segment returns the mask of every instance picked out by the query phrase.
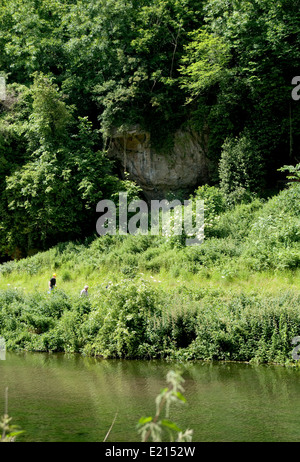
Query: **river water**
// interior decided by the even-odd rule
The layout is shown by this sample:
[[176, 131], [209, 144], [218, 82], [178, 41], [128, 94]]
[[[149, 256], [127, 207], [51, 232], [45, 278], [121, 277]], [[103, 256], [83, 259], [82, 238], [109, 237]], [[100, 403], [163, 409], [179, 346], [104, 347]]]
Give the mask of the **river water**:
[[160, 361], [138, 361], [106, 360], [66, 354], [20, 353], [7, 352], [5, 360], [0, 361], [0, 415], [4, 414], [5, 388], [8, 387], [8, 414], [13, 417], [12, 423], [26, 431], [18, 440], [28, 442], [102, 442], [115, 419], [107, 442], [136, 442], [141, 441], [136, 426], [140, 416], [155, 416], [155, 397], [166, 384], [165, 378], [168, 371], [178, 366], [183, 372], [185, 404], [171, 406], [170, 419], [183, 429], [189, 428], [193, 430], [193, 442], [300, 442], [300, 368], [215, 362], [172, 363]]

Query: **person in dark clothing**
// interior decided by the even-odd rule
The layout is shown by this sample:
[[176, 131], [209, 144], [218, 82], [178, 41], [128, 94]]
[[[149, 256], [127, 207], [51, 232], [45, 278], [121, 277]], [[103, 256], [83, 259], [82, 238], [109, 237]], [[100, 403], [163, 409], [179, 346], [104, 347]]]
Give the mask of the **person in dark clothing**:
[[53, 274], [53, 275], [50, 280], [49, 283], [49, 288], [51, 292], [54, 288], [55, 286], [56, 288], [56, 274]]

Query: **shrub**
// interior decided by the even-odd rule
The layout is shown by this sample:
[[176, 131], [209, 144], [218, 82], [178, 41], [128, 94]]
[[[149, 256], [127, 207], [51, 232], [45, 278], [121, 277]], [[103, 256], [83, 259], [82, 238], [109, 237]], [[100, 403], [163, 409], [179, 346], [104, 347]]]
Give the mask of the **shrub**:
[[292, 350], [291, 341], [300, 331], [299, 294], [286, 293], [277, 297], [241, 294], [228, 300], [217, 298], [204, 300], [199, 307], [197, 319], [195, 325], [196, 337], [187, 348], [180, 350], [174, 356], [178, 358], [193, 359], [247, 361], [284, 363], [292, 360], [291, 352]]
[[262, 161], [261, 156], [254, 143], [250, 138], [248, 134], [244, 134], [237, 138], [227, 138], [223, 145], [219, 166], [220, 185], [221, 189], [226, 196], [229, 204], [232, 205], [242, 202], [249, 202], [252, 194], [259, 191], [262, 186]]
[[135, 282], [126, 279], [116, 284], [111, 284], [103, 295], [101, 300], [97, 299], [93, 301], [95, 308], [91, 313], [86, 323], [90, 323], [90, 319], [96, 316], [99, 327], [92, 346], [88, 347], [89, 352], [106, 357], [134, 358], [143, 356], [147, 350], [149, 341], [149, 329], [151, 318], [160, 313], [160, 308], [157, 294], [149, 284], [142, 280]]
[[68, 271], [63, 271], [61, 275], [61, 280], [64, 282], [70, 281], [72, 280], [72, 276], [70, 272]]

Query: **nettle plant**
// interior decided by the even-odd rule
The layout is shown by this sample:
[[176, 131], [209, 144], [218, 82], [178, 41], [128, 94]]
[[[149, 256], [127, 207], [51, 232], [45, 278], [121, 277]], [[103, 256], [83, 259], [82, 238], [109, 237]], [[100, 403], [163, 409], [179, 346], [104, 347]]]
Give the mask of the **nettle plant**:
[[[182, 386], [184, 380], [179, 372], [171, 370], [167, 375], [166, 380], [170, 387], [163, 388], [160, 393], [156, 398], [156, 413], [154, 417], [143, 417], [139, 420], [138, 427], [138, 432], [141, 434], [142, 442], [146, 442], [150, 440], [154, 442], [159, 442], [163, 441], [165, 437], [165, 433], [167, 433], [171, 441], [182, 442], [191, 442], [192, 440], [193, 430], [188, 429], [183, 432], [174, 422], [169, 419], [170, 404], [179, 403], [181, 404], [186, 402], [185, 397], [181, 394], [184, 390]], [[163, 418], [160, 416], [165, 408], [165, 417]]]
[[17, 437], [24, 432], [23, 430], [19, 430], [17, 426], [11, 424], [12, 419], [13, 418], [9, 417], [7, 407], [8, 409], [8, 387], [6, 387], [5, 392], [5, 411], [4, 415], [0, 418], [0, 442], [15, 442], [16, 438]]

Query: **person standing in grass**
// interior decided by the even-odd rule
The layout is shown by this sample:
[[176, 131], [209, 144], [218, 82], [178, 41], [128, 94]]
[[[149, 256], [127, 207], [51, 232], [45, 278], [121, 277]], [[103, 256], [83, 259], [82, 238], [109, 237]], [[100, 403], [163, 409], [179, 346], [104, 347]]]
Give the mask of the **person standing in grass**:
[[83, 290], [81, 291], [80, 295], [83, 296], [88, 296], [88, 285], [85, 285]]
[[55, 272], [51, 278], [50, 277], [49, 286], [49, 294], [56, 286], [56, 275]]

